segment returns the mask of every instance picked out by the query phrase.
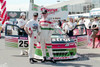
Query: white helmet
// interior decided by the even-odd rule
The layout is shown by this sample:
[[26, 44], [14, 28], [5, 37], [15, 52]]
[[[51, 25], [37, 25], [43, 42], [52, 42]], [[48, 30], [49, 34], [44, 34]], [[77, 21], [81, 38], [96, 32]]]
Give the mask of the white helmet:
[[20, 16], [25, 16], [25, 13], [21, 13]]

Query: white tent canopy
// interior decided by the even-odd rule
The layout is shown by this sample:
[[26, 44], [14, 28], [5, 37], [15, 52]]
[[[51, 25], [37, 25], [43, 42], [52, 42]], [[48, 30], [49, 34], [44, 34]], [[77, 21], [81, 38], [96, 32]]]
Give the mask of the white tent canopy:
[[48, 6], [44, 6], [47, 8], [53, 8], [51, 7], [55, 8], [59, 8], [65, 5], [71, 5], [84, 3], [92, 1], [90, 0], [68, 0], [70, 1], [65, 1], [58, 3]]
[[81, 14], [76, 14], [68, 15], [69, 18], [78, 18], [82, 16], [86, 17], [90, 17], [90, 14], [88, 13], [85, 13]]
[[91, 16], [100, 15], [100, 8], [95, 8], [91, 10], [90, 9], [90, 14]]

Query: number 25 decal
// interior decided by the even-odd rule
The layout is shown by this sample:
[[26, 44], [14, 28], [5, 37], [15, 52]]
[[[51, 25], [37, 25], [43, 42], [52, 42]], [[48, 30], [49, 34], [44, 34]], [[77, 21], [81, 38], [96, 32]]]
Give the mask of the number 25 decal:
[[19, 43], [19, 45], [17, 46], [22, 47], [26, 47], [24, 48], [28, 47], [28, 41], [24, 41], [20, 40]]

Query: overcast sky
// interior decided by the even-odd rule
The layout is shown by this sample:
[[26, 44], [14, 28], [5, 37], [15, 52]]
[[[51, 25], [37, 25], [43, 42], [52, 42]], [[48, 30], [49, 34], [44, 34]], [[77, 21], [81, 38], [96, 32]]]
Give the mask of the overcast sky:
[[[29, 9], [29, 0], [6, 0], [7, 2], [7, 6], [6, 4], [7, 8], [7, 11], [15, 11], [18, 10], [16, 11], [22, 10], [20, 11], [25, 11]], [[57, 3], [57, 0], [34, 0], [34, 3], [40, 5], [40, 6], [43, 5], [45, 6], [50, 5]], [[59, 0], [62, 2], [63, 1], [67, 1], [65, 0]], [[1, 8], [1, 4], [0, 6]]]

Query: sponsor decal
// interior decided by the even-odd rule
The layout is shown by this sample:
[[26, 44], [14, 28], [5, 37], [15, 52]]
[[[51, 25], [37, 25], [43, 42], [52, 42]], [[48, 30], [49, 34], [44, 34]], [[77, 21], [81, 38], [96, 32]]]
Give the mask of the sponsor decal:
[[68, 6], [66, 5], [60, 8], [62, 9], [60, 10], [64, 11], [68, 11]]
[[70, 43], [62, 44], [56, 43], [58, 44], [52, 44], [52, 47], [53, 49], [58, 48], [56, 49], [61, 48], [59, 49], [64, 48], [62, 49], [67, 48], [76, 48], [76, 47], [75, 43]]
[[58, 9], [53, 9], [41, 8], [41, 11], [46, 10], [49, 12], [53, 12], [53, 13], [58, 11]]
[[70, 57], [54, 57], [54, 59], [70, 59]]
[[60, 38], [52, 38], [53, 43], [55, 41], [67, 41], [65, 42], [70, 41], [70, 39]]
[[75, 43], [69, 43], [69, 45], [75, 45]]
[[87, 41], [87, 37], [78, 37], [77, 40], [79, 42], [83, 41]]
[[28, 38], [26, 37], [19, 37], [18, 42], [18, 47], [21, 48], [27, 48], [28, 46]]
[[12, 13], [13, 12], [9, 13], [9, 16], [14, 17], [18, 16], [17, 15], [17, 13], [16, 12]]
[[28, 40], [18, 40], [18, 47], [21, 48], [27, 48], [28, 46]]
[[38, 6], [34, 4], [32, 4], [33, 8], [31, 9], [34, 11], [38, 11]]
[[9, 36], [5, 38], [14, 39], [18, 39], [18, 37], [13, 37]]
[[78, 37], [77, 40], [77, 44], [78, 46], [87, 45], [88, 43], [87, 36], [81, 36], [83, 37]]
[[5, 37], [5, 41], [10, 42], [16, 42], [14, 43], [18, 42], [18, 37]]
[[26, 37], [21, 37], [18, 39], [27, 40], [29, 39]]

